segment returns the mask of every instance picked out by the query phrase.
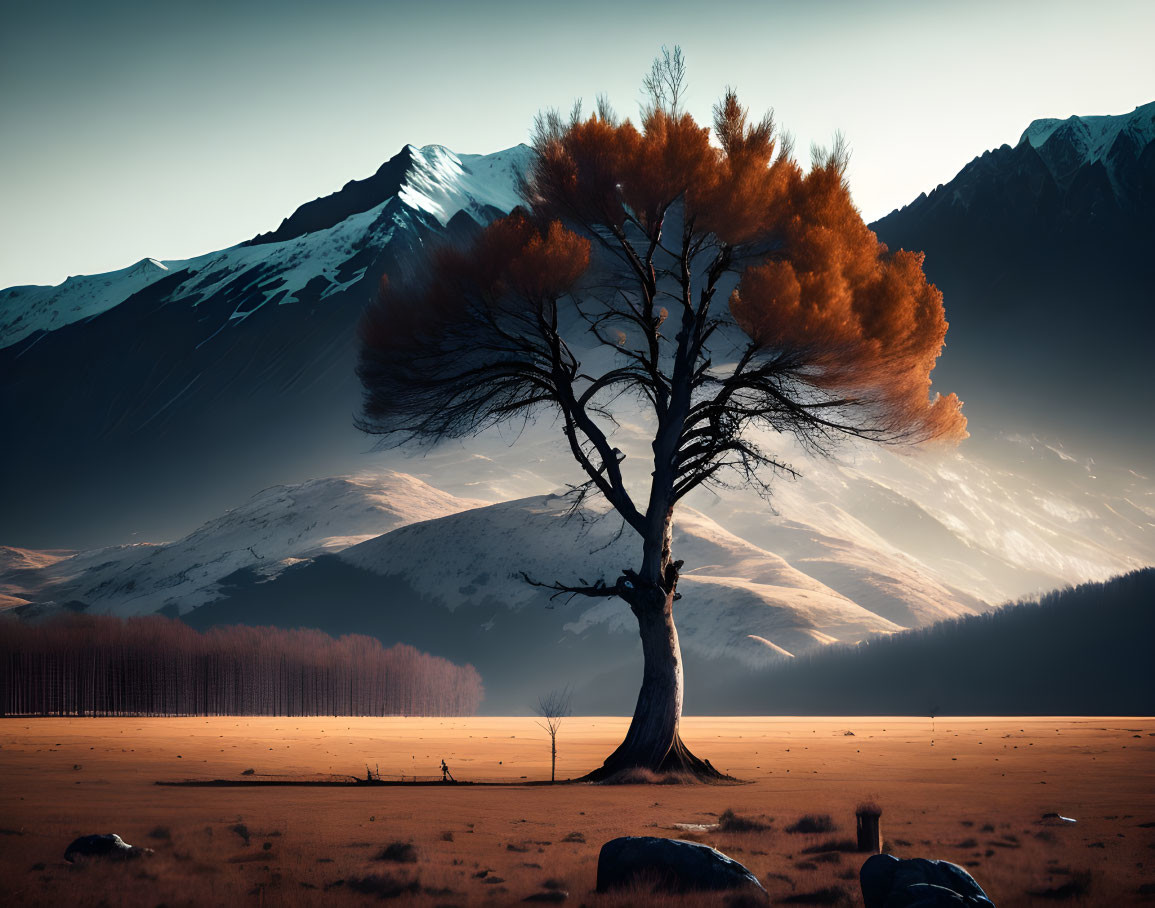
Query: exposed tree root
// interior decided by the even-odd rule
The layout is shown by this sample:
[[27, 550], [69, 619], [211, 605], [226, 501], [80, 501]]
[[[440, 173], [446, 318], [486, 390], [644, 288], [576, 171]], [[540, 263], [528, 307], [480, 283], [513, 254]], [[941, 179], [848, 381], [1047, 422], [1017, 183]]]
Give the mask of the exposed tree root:
[[580, 782], [606, 783], [611, 782], [650, 782], [658, 784], [671, 781], [688, 781], [710, 783], [740, 781], [721, 772], [708, 761], [696, 757], [681, 740], [680, 735], [675, 735], [674, 741], [659, 761], [641, 759], [625, 744], [607, 758], [603, 766], [576, 780]]

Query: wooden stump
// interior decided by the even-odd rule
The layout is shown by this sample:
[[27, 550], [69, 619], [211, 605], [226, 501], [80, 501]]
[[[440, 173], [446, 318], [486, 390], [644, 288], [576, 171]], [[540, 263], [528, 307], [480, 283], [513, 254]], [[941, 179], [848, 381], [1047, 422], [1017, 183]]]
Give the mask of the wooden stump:
[[860, 805], [856, 811], [857, 846], [858, 852], [869, 852], [877, 855], [882, 852], [882, 838], [880, 825], [881, 809], [875, 805]]

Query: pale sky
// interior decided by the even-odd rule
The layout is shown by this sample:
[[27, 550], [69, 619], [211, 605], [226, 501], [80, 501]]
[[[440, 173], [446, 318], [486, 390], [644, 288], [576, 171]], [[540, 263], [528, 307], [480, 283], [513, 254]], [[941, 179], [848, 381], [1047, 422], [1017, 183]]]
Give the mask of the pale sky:
[[1155, 4], [1151, 0], [1016, 2], [717, 2], [424, 2], [277, 0], [186, 2], [0, 1], [0, 286], [60, 283], [67, 275], [114, 270], [147, 258], [184, 258], [225, 247], [275, 227], [300, 204], [369, 174], [406, 144], [441, 144], [463, 153], [489, 153], [527, 140], [535, 112], [605, 92], [622, 115], [636, 116], [641, 79], [661, 45], [681, 44], [689, 63], [688, 109], [702, 122], [727, 84], [756, 112], [773, 106], [778, 122], [794, 133], [799, 157], [841, 129], [853, 148], [850, 179], [856, 201], [868, 222], [949, 180], [981, 151], [1016, 142], [1032, 118], [1128, 112], [1155, 98]]

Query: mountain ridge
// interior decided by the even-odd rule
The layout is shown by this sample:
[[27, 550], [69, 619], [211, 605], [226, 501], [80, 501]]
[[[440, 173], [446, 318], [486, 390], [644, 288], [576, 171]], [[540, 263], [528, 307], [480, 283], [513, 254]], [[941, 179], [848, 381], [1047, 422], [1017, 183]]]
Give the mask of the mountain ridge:
[[1028, 144], [1037, 149], [1060, 185], [1070, 181], [1080, 167], [1104, 162], [1118, 196], [1132, 187], [1118, 183], [1118, 179], [1129, 175], [1124, 171], [1128, 161], [1137, 158], [1144, 148], [1155, 141], [1155, 101], [1137, 107], [1126, 115], [1072, 116], [1065, 119], [1045, 118], [1035, 120], [1024, 130], [1018, 144]]
[[90, 319], [111, 310], [150, 285], [178, 272], [186, 275], [167, 299], [195, 306], [213, 297], [227, 297], [236, 303], [227, 320], [243, 319], [266, 304], [311, 303], [356, 285], [375, 270], [373, 266], [398, 229], [414, 233], [432, 229], [448, 230], [461, 211], [482, 225], [514, 206], [529, 149], [522, 144], [488, 155], [458, 155], [440, 145], [417, 148], [409, 144], [367, 179], [350, 181], [339, 191], [301, 205], [275, 230], [237, 244], [187, 259], [161, 261], [147, 257], [125, 268], [101, 274], [73, 276], [56, 286], [24, 285], [0, 289], [0, 350], [77, 322]]
[[1155, 395], [1155, 381], [1148, 366], [1148, 339], [1155, 330], [1155, 188], [1155, 102], [1121, 116], [1036, 121], [1016, 146], [1003, 146], [975, 157], [951, 180], [870, 225], [888, 247], [923, 251], [926, 276], [943, 291], [948, 320], [947, 352], [934, 376], [960, 395], [975, 423], [997, 420], [1006, 427], [1028, 413], [1034, 422], [1030, 430], [1112, 450], [1134, 462], [1155, 446], [1155, 424], [1135, 417], [1131, 401]]
[[[36, 548], [89, 548], [110, 542], [179, 538], [261, 487], [364, 470], [369, 443], [351, 427], [361, 394], [355, 374], [357, 318], [382, 273], [405, 276], [430, 244], [462, 239], [516, 200], [525, 145], [486, 156], [457, 155], [440, 146], [408, 146], [390, 160], [406, 162], [405, 177], [376, 186], [388, 199], [326, 227], [322, 217], [307, 222], [318, 229], [282, 241], [244, 244], [174, 264], [108, 310], [0, 348], [0, 414], [23, 441], [0, 449], [7, 507], [0, 516], [0, 539]], [[888, 580], [866, 580], [870, 551], [905, 553], [921, 564], [945, 565], [938, 581], [983, 599], [1130, 567], [1151, 551], [1147, 517], [1118, 516], [1145, 513], [1149, 480], [1143, 476], [1104, 480], [1105, 469], [1073, 471], [1061, 493], [1036, 479], [1055, 466], [999, 441], [999, 454], [1027, 471], [1012, 480], [1003, 461], [981, 457], [980, 420], [972, 420], [977, 434], [953, 468], [897, 468], [889, 457], [864, 458], [861, 468], [799, 458], [806, 480], [776, 493], [788, 506], [781, 521], [726, 496], [718, 522], [768, 551], [787, 546], [848, 599], [888, 590], [896, 618], [911, 610], [900, 589], [912, 566], [896, 565]], [[466, 447], [437, 451], [420, 468], [402, 467], [402, 453], [381, 455], [382, 464], [412, 471], [462, 497], [510, 498], [557, 489], [574, 478], [571, 463], [546, 428], [525, 431], [512, 454], [500, 432]], [[936, 385], [955, 391], [952, 369], [969, 407], [974, 399], [965, 385], [1000, 367], [1000, 334], [1029, 329], [1033, 343], [1005, 353], [1010, 373], [996, 387], [1010, 398], [1024, 364], [1058, 351], [1031, 306], [1004, 305], [988, 312], [954, 291], [948, 293], [949, 347], [935, 374]], [[1018, 193], [980, 192], [973, 199], [1038, 210], [1040, 201], [1020, 185]], [[972, 258], [963, 265], [982, 286], [1008, 278], [988, 259], [979, 269]], [[1032, 175], [1055, 182], [1028, 142], [1020, 151]], [[631, 464], [645, 462], [649, 442], [630, 425]], [[351, 181], [355, 191], [357, 207], [377, 201]], [[941, 248], [930, 252], [928, 271], [941, 270]], [[989, 499], [969, 510], [959, 504], [977, 493]], [[1125, 357], [1100, 358], [1119, 370]], [[981, 166], [997, 173], [992, 152]], [[971, 363], [958, 363], [970, 344]], [[1015, 521], [1030, 522], [1016, 537]], [[286, 234], [305, 229], [300, 218]], [[469, 485], [487, 486], [481, 497]]]

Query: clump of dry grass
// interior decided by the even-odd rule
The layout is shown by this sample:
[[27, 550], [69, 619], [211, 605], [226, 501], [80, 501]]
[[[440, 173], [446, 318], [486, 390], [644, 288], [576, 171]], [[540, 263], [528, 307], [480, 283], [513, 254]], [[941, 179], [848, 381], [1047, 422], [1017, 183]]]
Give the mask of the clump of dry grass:
[[854, 840], [848, 839], [831, 839], [824, 842], [803, 848], [800, 853], [805, 854], [818, 854], [830, 852], [857, 852], [857, 844]]
[[770, 828], [770, 824], [761, 820], [736, 814], [731, 808], [727, 808], [718, 818], [718, 830], [722, 832], [739, 833], [758, 832], [765, 831]]
[[813, 834], [828, 833], [836, 831], [837, 827], [832, 818], [828, 815], [807, 814], [803, 816], [796, 822], [786, 828], [786, 832], [794, 834]]
[[400, 878], [388, 873], [378, 873], [357, 877], [351, 877], [346, 880], [346, 885], [353, 891], [364, 894], [373, 895], [381, 899], [394, 898], [405, 895], [416, 895], [421, 891], [419, 881], [415, 879], [408, 879]]
[[250, 844], [251, 833], [246, 825], [242, 823], [238, 823], [230, 827], [230, 830], [242, 838], [245, 846]]
[[410, 843], [397, 841], [385, 846], [374, 858], [379, 861], [385, 861], [397, 863], [416, 863], [418, 859], [416, 848]]
[[1083, 899], [1088, 895], [1092, 886], [1092, 874], [1088, 871], [1080, 871], [1072, 874], [1070, 880], [1056, 887], [1028, 891], [1028, 895], [1037, 898], [1052, 900]]
[[825, 905], [851, 905], [854, 901], [852, 897], [844, 888], [837, 886], [832, 886], [805, 893], [798, 893], [777, 899], [780, 904]]

